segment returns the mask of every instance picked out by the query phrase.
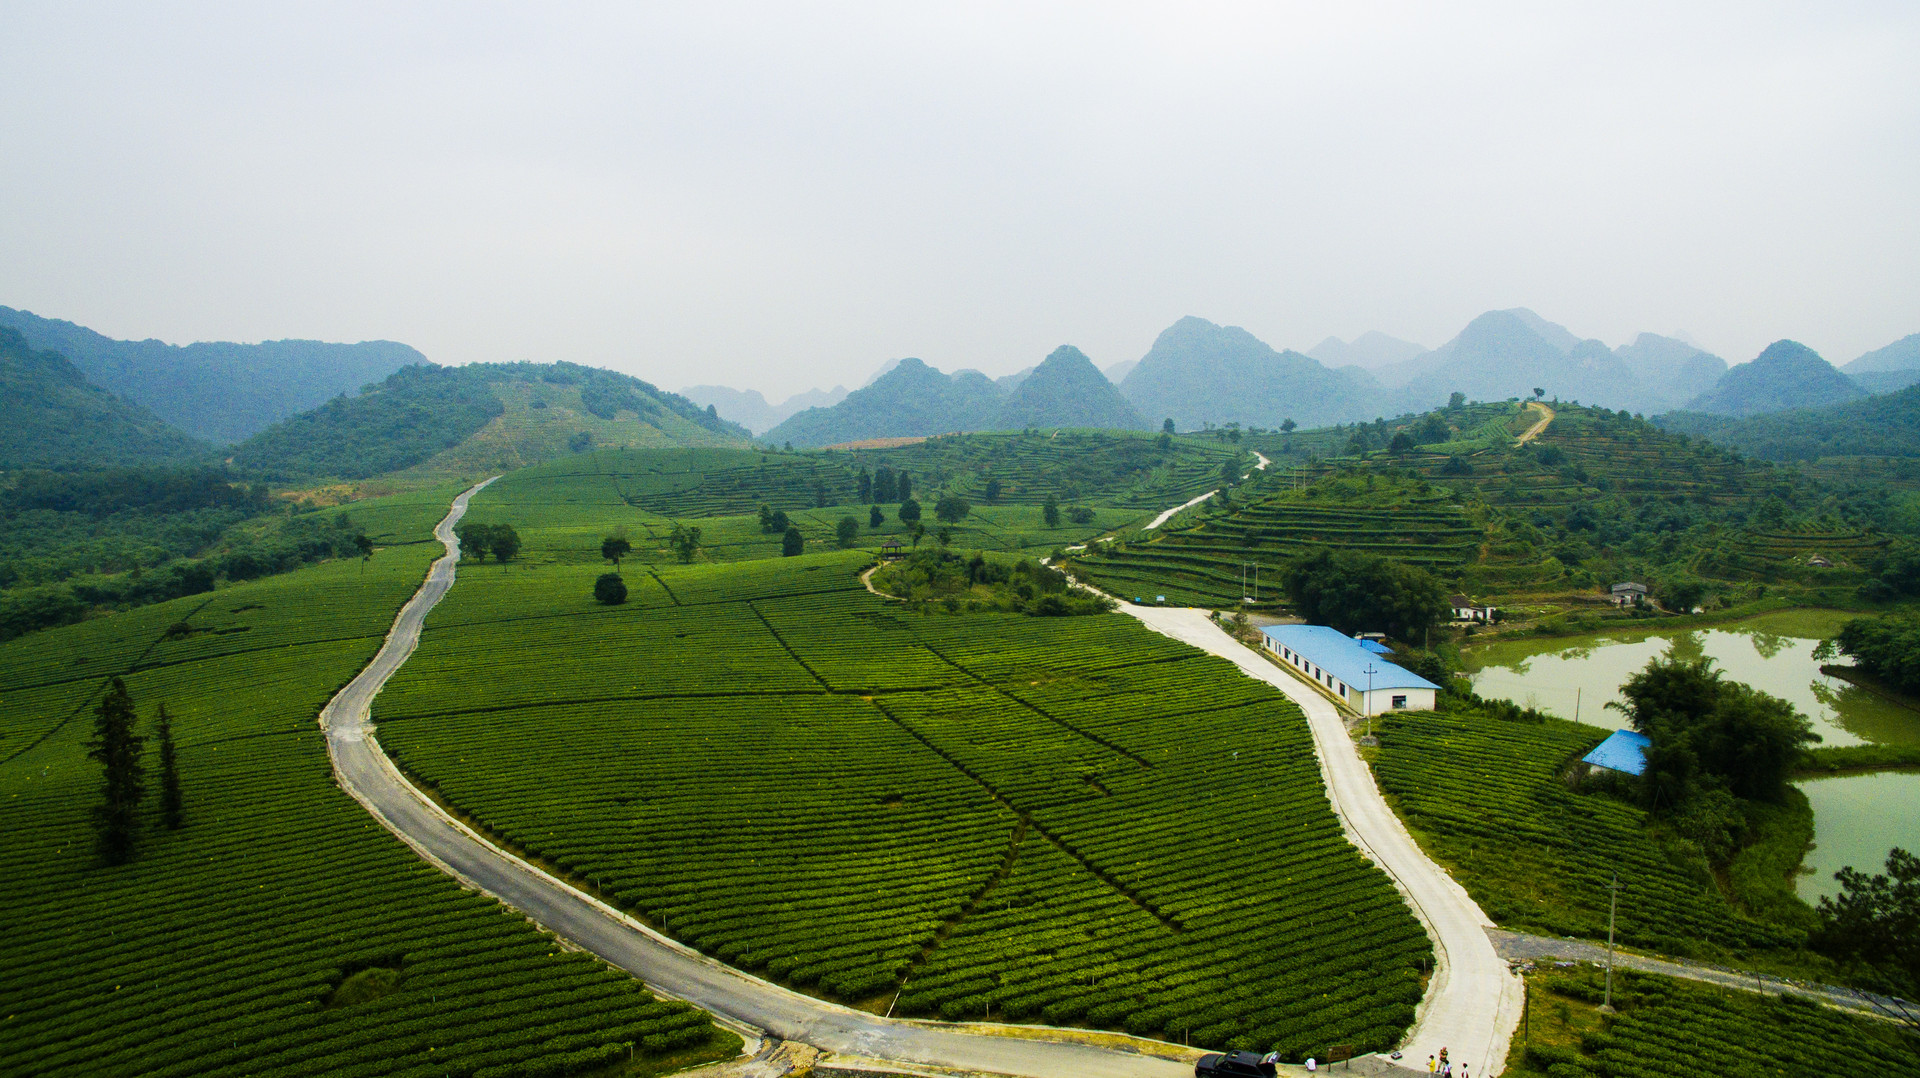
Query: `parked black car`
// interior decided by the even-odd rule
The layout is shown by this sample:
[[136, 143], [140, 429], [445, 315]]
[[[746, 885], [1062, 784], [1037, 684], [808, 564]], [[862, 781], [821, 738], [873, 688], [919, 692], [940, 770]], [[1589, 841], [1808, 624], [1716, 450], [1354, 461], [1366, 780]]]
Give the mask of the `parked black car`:
[[1270, 1056], [1265, 1057], [1250, 1051], [1236, 1050], [1224, 1054], [1216, 1053], [1205, 1055], [1196, 1063], [1195, 1070], [1196, 1078], [1275, 1078], [1277, 1068]]

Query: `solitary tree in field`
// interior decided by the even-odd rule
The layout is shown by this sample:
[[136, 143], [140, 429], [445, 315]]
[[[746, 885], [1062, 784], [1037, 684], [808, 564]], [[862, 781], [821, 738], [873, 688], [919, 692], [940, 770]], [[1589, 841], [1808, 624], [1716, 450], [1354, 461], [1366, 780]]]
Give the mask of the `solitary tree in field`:
[[1544, 395], [1544, 389], [1536, 386], [1533, 390], [1533, 397], [1537, 400], [1541, 399]]
[[1004, 487], [998, 478], [989, 478], [984, 487], [985, 498], [990, 504], [998, 502]]
[[700, 526], [689, 526], [676, 522], [669, 538], [669, 544], [682, 563], [692, 563], [699, 553], [702, 534]]
[[924, 536], [926, 532], [925, 527], [919, 523], [916, 516], [915, 522], [911, 526], [909, 533], [912, 545], [916, 548], [918, 544]]
[[904, 523], [912, 524], [920, 520], [922, 513], [920, 503], [910, 498], [901, 502], [898, 511], [898, 518]]
[[899, 501], [898, 490], [894, 472], [890, 467], [882, 466], [875, 471], [873, 479], [872, 496], [874, 502], [891, 504]]
[[896, 489], [899, 499], [903, 503], [912, 499], [912, 481], [910, 475], [903, 470], [897, 474], [896, 483]]
[[374, 553], [374, 543], [366, 534], [360, 533], [355, 536], [353, 542], [360, 555], [363, 569]]
[[790, 526], [784, 532], [782, 543], [782, 556], [796, 556], [803, 552], [804, 546], [804, 538], [798, 527]]
[[1162, 431], [1167, 434], [1172, 434], [1176, 432], [1175, 422], [1170, 416], [1163, 421]]
[[594, 588], [594, 596], [597, 602], [608, 605], [619, 605], [626, 600], [628, 593], [624, 580], [618, 573], [609, 572], [601, 575], [597, 578]]
[[102, 765], [104, 776], [102, 803], [94, 809], [97, 849], [107, 864], [121, 864], [133, 858], [138, 825], [137, 808], [144, 795], [144, 770], [141, 761], [144, 739], [133, 731], [137, 720], [133, 703], [122, 679], [115, 677], [97, 709], [92, 739], [87, 743], [88, 756]]
[[1058, 527], [1060, 523], [1060, 505], [1056, 494], [1050, 492], [1043, 506], [1043, 518], [1047, 527], [1052, 528]]
[[464, 523], [455, 528], [455, 534], [460, 550], [462, 561], [469, 557], [478, 562], [484, 562], [488, 548], [489, 530], [486, 526], [475, 523]]
[[859, 503], [868, 503], [874, 501], [873, 494], [874, 481], [872, 475], [866, 467], [863, 465], [856, 479], [856, 493]]
[[611, 561], [617, 574], [621, 559], [632, 550], [631, 542], [622, 535], [613, 535], [604, 539], [600, 549], [602, 558]]
[[156, 721], [156, 733], [159, 751], [162, 817], [166, 827], [177, 831], [182, 825], [182, 798], [177, 771], [175, 747], [172, 736], [170, 717], [163, 703], [158, 706]]
[[942, 495], [935, 503], [935, 515], [938, 520], [948, 523], [956, 523], [970, 512], [971, 506], [966, 500], [955, 494], [949, 493]]
[[883, 512], [878, 504], [870, 505], [869, 518], [869, 527], [873, 529], [877, 529], [883, 526], [885, 522], [885, 517]]
[[1297, 428], [1297, 424], [1292, 418], [1285, 418], [1280, 426], [1283, 433], [1289, 435]]
[[488, 546], [497, 560], [504, 563], [514, 558], [520, 550], [521, 542], [512, 526], [507, 524], [501, 524], [491, 527], [488, 538]]
[[1450, 394], [1447, 406], [1448, 410], [1457, 411], [1464, 407], [1466, 402], [1466, 398], [1464, 393], [1460, 391], [1455, 391]]
[[1404, 455], [1413, 451], [1415, 444], [1413, 438], [1405, 431], [1400, 431], [1395, 433], [1389, 443], [1388, 450], [1396, 456]]
[[844, 549], [852, 548], [858, 540], [859, 532], [859, 522], [855, 517], [845, 516], [836, 524], [836, 538], [840, 546]]

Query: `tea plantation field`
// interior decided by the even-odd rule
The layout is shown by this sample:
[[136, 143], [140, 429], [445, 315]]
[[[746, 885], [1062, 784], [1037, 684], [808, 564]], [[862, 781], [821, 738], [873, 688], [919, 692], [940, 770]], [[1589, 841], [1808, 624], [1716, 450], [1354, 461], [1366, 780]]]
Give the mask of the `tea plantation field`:
[[1618, 1013], [1608, 1018], [1596, 1013], [1604, 992], [1601, 970], [1584, 968], [1530, 976], [1528, 1036], [1516, 1036], [1508, 1074], [1518, 1078], [1655, 1078], [1696, 1073], [1753, 1076], [1788, 1076], [1814, 1072], [1854, 1078], [1920, 1073], [1920, 1047], [1892, 1023], [1842, 1012], [1793, 996], [1773, 997], [1629, 971], [1616, 971], [1613, 998]]
[[[897, 1014], [1088, 1025], [1207, 1045], [1252, 1045], [1301, 1058], [1335, 1042], [1386, 1048], [1410, 1023], [1432, 955], [1425, 935], [1387, 879], [1348, 844], [1328, 806], [1302, 715], [1279, 693], [1121, 616], [919, 615], [864, 591], [855, 576], [871, 555], [832, 551], [781, 559], [685, 566], [627, 562], [628, 603], [604, 608], [589, 597], [599, 567], [548, 555], [541, 543], [592, 532], [599, 505], [557, 508], [531, 536], [524, 564], [468, 571], [429, 620], [418, 651], [374, 704], [381, 742], [410, 774], [489, 832], [705, 952], [804, 990]], [[476, 498], [475, 515], [510, 512], [516, 488], [506, 479]]]
[[1622, 886], [1617, 929], [1622, 942], [1671, 954], [1723, 954], [1796, 945], [1804, 941], [1804, 929], [1745, 917], [1724, 897], [1705, 861], [1677, 859], [1648, 831], [1643, 810], [1607, 796], [1570, 791], [1560, 778], [1570, 761], [1590, 750], [1606, 733], [1597, 727], [1556, 719], [1535, 723], [1461, 711], [1387, 713], [1375, 721], [1382, 741], [1373, 769], [1384, 793], [1430, 855], [1447, 865], [1489, 916], [1505, 927], [1593, 939], [1606, 937], [1609, 879], [1617, 869]]
[[[627, 1060], [684, 1060], [728, 1053], [737, 1042], [688, 1006], [653, 999], [632, 979], [557, 944], [489, 899], [465, 891], [387, 833], [333, 783], [316, 712], [367, 661], [439, 546], [382, 548], [367, 565], [348, 560], [23, 637], [0, 646], [0, 878], [8, 929], [0, 938], [0, 1073], [27, 1075], [448, 1075], [569, 1074]], [[147, 745], [148, 810], [137, 859], [109, 868], [94, 860], [89, 812], [99, 796], [100, 768], [84, 757], [94, 704], [110, 676], [123, 675], [149, 735], [157, 704], [173, 715], [186, 825], [172, 832], [159, 823], [155, 745]], [[446, 508], [438, 494], [363, 505], [383, 532], [424, 537]]]

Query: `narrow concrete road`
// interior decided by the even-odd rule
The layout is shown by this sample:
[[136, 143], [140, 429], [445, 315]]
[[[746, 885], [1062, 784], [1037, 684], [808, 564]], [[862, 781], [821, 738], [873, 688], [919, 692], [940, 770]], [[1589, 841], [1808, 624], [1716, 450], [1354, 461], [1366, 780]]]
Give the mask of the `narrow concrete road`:
[[1211, 490], [1187, 502], [1164, 511], [1153, 518], [1151, 522], [1146, 525], [1143, 530], [1153, 530], [1159, 528], [1175, 515], [1184, 510], [1201, 504], [1218, 493], [1218, 490]]
[[1122, 602], [1119, 608], [1160, 633], [1229, 660], [1249, 676], [1273, 685], [1304, 709], [1330, 799], [1350, 840], [1392, 878], [1434, 941], [1438, 963], [1402, 1053], [1408, 1065], [1446, 1047], [1453, 1062], [1469, 1064], [1473, 1074], [1491, 1076], [1503, 1069], [1510, 1039], [1522, 1013], [1523, 987], [1486, 934], [1494, 926], [1462, 887], [1424, 854], [1386, 803], [1334, 705], [1273, 662], [1236, 641], [1212, 621], [1205, 610], [1137, 606]]
[[1544, 403], [1539, 401], [1529, 402], [1528, 408], [1537, 411], [1542, 414], [1542, 418], [1534, 424], [1517, 439], [1515, 445], [1524, 445], [1532, 441], [1545, 431], [1556, 416], [1552, 409]]
[[496, 846], [446, 814], [407, 782], [376, 742], [368, 714], [375, 695], [415, 649], [424, 619], [453, 583], [459, 548], [452, 531], [483, 482], [459, 496], [434, 532], [448, 552], [434, 564], [421, 588], [402, 610], [373, 662], [326, 705], [320, 716], [338, 782], [390, 830], [437, 867], [519, 911], [558, 936], [641, 978], [654, 991], [699, 1005], [727, 1024], [847, 1056], [1036, 1078], [1186, 1078], [1200, 1052], [1124, 1036], [1026, 1027], [974, 1026], [886, 1019], [802, 995], [726, 966], [664, 936]]

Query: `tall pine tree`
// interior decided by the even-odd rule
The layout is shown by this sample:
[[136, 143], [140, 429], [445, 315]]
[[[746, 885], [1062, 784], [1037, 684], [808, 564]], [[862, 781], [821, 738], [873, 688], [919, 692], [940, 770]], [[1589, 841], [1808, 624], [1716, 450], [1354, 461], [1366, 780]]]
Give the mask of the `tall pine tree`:
[[182, 826], [182, 800], [176, 766], [175, 750], [171, 730], [170, 717], [163, 703], [158, 706], [156, 729], [159, 749], [162, 816], [165, 827], [176, 830]]
[[138, 824], [137, 808], [144, 794], [144, 770], [141, 760], [144, 738], [134, 732], [137, 717], [129, 694], [121, 678], [115, 677], [97, 710], [92, 739], [88, 743], [88, 756], [101, 764], [104, 772], [103, 803], [94, 809], [98, 853], [107, 864], [123, 864], [133, 857]]

